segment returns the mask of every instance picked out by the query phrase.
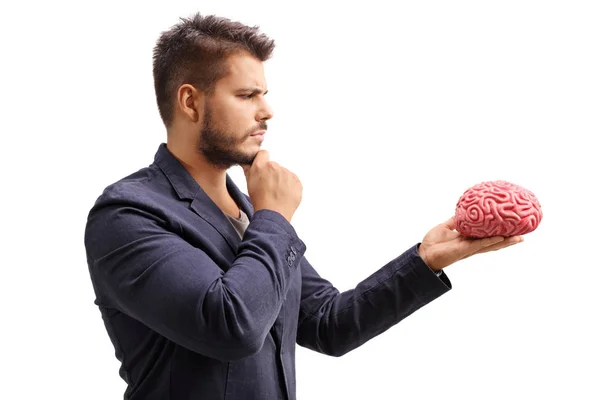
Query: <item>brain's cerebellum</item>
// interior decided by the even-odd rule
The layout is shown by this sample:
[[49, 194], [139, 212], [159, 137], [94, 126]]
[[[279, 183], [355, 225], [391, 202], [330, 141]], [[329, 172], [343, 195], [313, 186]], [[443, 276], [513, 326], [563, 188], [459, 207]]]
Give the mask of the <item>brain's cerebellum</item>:
[[529, 190], [509, 182], [500, 180], [480, 183], [466, 190], [456, 204], [455, 219], [455, 229], [464, 236], [475, 238], [482, 238], [500, 235], [505, 236], [522, 235], [531, 232], [537, 228], [542, 218], [542, 211], [539, 201]]

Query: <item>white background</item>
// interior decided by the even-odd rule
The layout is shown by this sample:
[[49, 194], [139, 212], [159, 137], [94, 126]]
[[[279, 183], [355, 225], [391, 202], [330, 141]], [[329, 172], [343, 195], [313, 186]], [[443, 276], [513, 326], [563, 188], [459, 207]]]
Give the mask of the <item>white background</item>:
[[[303, 182], [305, 196], [292, 222], [307, 247], [306, 258], [342, 291], [350, 288], [423, 238], [429, 229], [453, 215], [456, 201], [467, 188], [482, 181], [504, 179], [530, 189], [540, 200], [545, 217], [537, 230], [525, 236], [525, 242], [503, 251], [473, 257], [446, 268], [454, 289], [355, 351], [336, 359], [297, 347], [298, 399], [599, 399], [600, 321], [597, 191], [599, 170], [597, 137], [600, 132], [600, 13], [596, 1], [501, 1], [338, 2], [328, 1], [280, 3], [254, 0], [233, 3], [221, 1], [101, 2], [4, 2], [0, 9], [2, 188], [3, 219], [0, 294], [2, 317], [2, 341], [0, 399], [119, 399], [126, 387], [118, 374], [119, 365], [95, 304], [86, 264], [83, 235], [88, 210], [105, 186], [151, 163], [158, 144], [167, 139], [154, 100], [151, 51], [160, 32], [193, 12], [214, 13], [256, 26], [276, 40], [274, 58], [266, 63], [268, 98], [276, 113], [263, 146], [273, 159], [296, 173]], [[228, 172], [246, 193], [244, 174], [237, 166]]]

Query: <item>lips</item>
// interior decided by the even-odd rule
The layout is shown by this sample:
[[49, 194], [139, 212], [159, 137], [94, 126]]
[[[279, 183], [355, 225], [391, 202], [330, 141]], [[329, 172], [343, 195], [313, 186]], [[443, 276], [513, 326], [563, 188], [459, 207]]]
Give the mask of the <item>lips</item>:
[[250, 135], [252, 136], [264, 136], [266, 134], [266, 130], [261, 130], [257, 131], [254, 133]]

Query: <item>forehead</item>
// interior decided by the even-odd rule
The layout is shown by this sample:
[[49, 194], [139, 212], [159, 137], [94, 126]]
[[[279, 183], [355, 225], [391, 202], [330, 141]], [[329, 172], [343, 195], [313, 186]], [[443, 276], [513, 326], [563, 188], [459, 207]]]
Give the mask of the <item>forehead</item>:
[[216, 85], [229, 88], [236, 88], [239, 86], [258, 86], [266, 90], [266, 80], [264, 74], [264, 69], [263, 62], [251, 55], [246, 53], [231, 55], [226, 61], [230, 73], [220, 80]]

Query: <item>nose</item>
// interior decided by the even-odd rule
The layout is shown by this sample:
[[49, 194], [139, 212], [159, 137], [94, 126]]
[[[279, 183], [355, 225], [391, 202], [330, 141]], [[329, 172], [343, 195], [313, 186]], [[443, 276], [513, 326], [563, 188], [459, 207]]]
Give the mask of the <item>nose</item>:
[[273, 111], [271, 107], [267, 102], [267, 101], [263, 100], [261, 108], [257, 114], [256, 120], [259, 121], [265, 121], [271, 119], [273, 116]]

